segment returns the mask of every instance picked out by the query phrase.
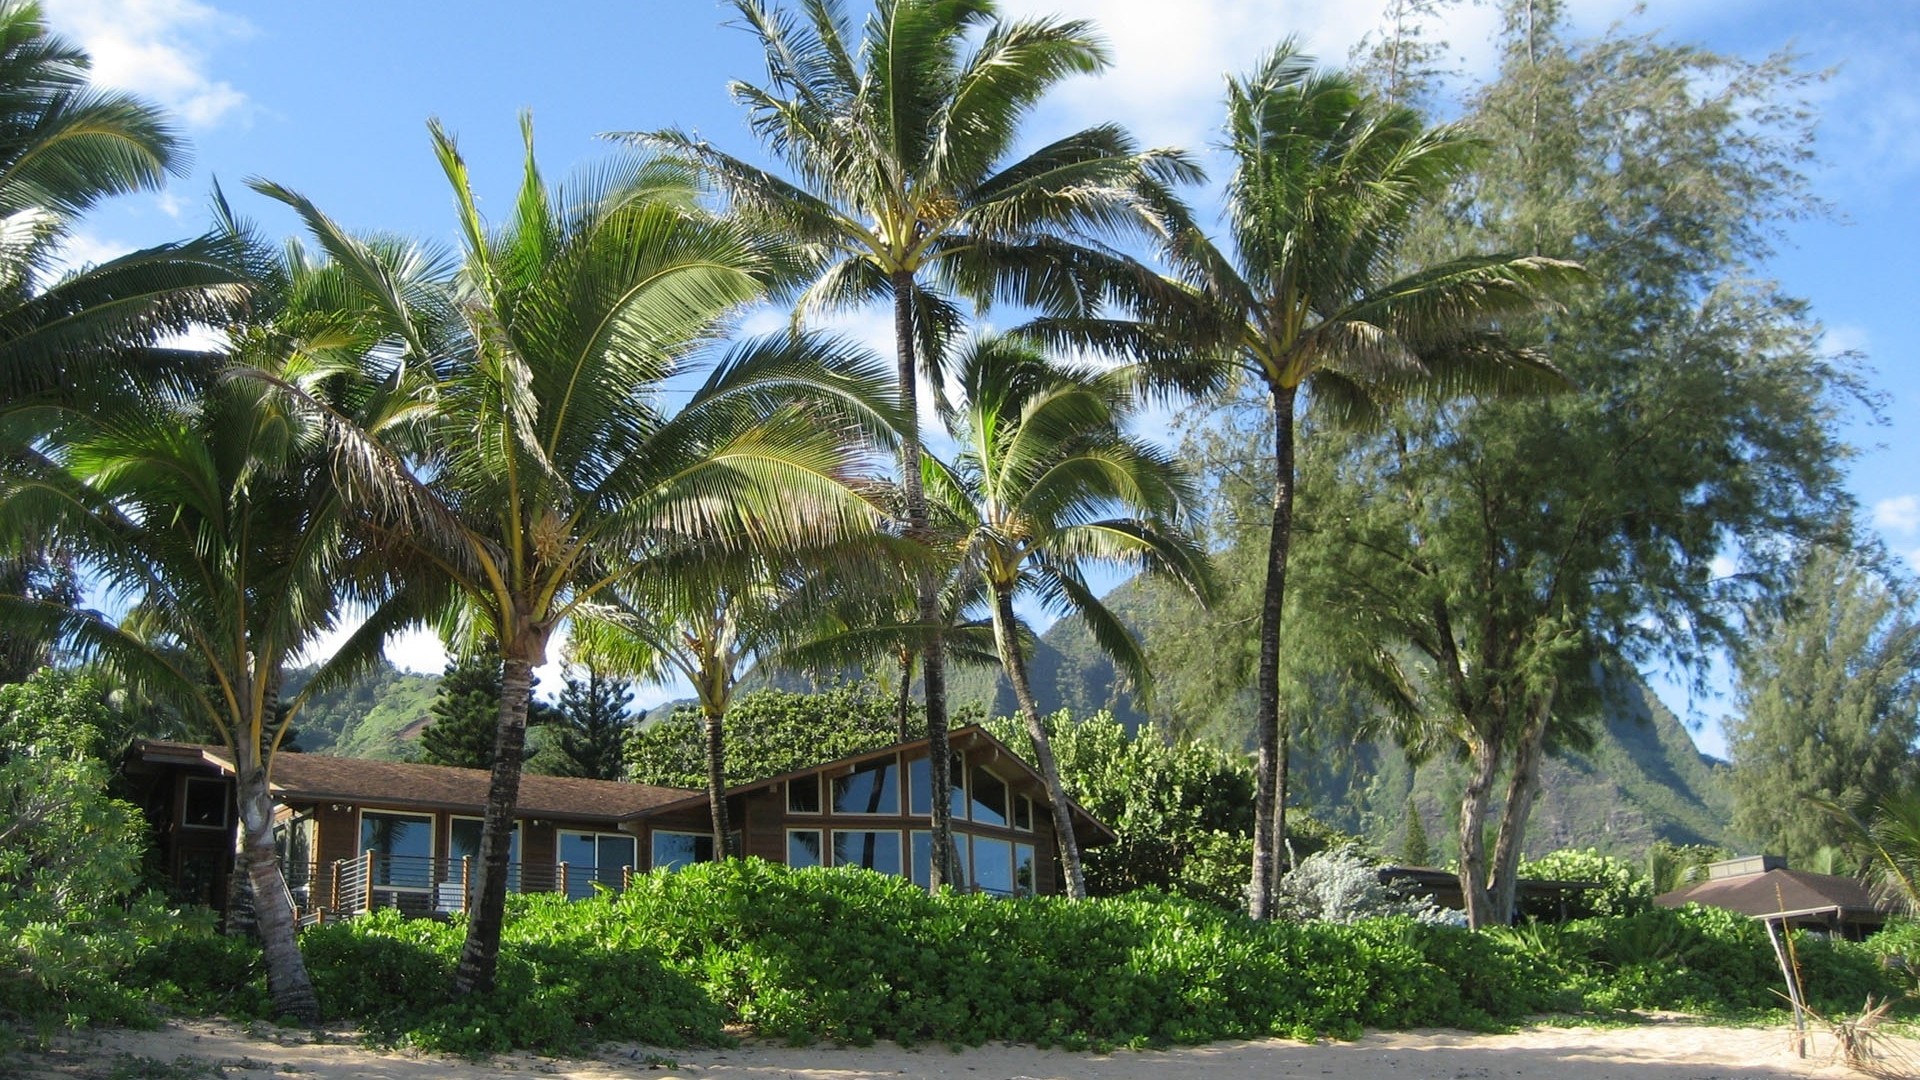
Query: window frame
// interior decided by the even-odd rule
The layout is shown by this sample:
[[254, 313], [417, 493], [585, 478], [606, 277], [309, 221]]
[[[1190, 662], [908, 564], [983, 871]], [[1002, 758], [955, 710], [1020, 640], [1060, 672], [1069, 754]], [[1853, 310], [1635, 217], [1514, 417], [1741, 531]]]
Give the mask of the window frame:
[[570, 868], [566, 894], [569, 900], [590, 898], [593, 894], [591, 890], [578, 896], [574, 895], [571, 872], [577, 865], [563, 858], [565, 837], [590, 837], [593, 841], [595, 862], [591, 869], [591, 884], [607, 885], [600, 875], [605, 871], [622, 869], [618, 866], [604, 867], [600, 865], [600, 847], [602, 838], [624, 839], [632, 844], [632, 856], [625, 868], [632, 872], [639, 872], [639, 837], [634, 834], [617, 830], [609, 831], [556, 828], [554, 844], [554, 868], [555, 880], [558, 885], [559, 867], [564, 862]]
[[[665, 836], [691, 837], [697, 840], [706, 840], [711, 848], [712, 832], [698, 832], [681, 829], [654, 828], [649, 830], [649, 853], [648, 868], [649, 872], [662, 869], [655, 846], [658, 837]], [[670, 869], [676, 870], [684, 866], [698, 865], [701, 861], [715, 861], [711, 852], [709, 858], [705, 860], [698, 859], [697, 852], [691, 862], [673, 865]]]
[[[180, 822], [183, 829], [211, 832], [224, 831], [231, 827], [234, 819], [234, 797], [226, 777], [185, 776], [181, 791]], [[193, 801], [192, 793], [196, 785], [202, 786], [213, 785], [221, 789], [218, 804], [221, 810], [220, 819], [216, 824], [197, 823], [189, 820], [189, 809]]]
[[[364, 859], [369, 852], [366, 843], [366, 819], [369, 814], [412, 821], [423, 821], [427, 823], [428, 848], [425, 881], [420, 884], [400, 884], [392, 881], [392, 870], [389, 864], [386, 875], [389, 880], [368, 882], [368, 887], [424, 894], [433, 892], [434, 873], [440, 854], [440, 849], [436, 815], [431, 812], [420, 812], [361, 807], [356, 809], [356, 848], [358, 857]], [[396, 856], [391, 852], [381, 853], [375, 850], [375, 855], [390, 859]], [[419, 856], [399, 856], [405, 858], [415, 858]]]
[[795, 867], [792, 860], [794, 838], [796, 834], [809, 833], [813, 834], [817, 840], [816, 848], [817, 856], [812, 866], [826, 867], [831, 853], [826, 842], [826, 830], [818, 826], [785, 829], [786, 842], [783, 852], [784, 863], [791, 869], [803, 869], [807, 867]]

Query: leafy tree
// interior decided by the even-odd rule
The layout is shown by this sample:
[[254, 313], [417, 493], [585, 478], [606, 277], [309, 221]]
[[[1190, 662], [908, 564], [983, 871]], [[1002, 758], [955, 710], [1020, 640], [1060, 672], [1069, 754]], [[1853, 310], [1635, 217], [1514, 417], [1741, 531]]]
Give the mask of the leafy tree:
[[1165, 453], [1121, 431], [1133, 410], [1125, 372], [1097, 375], [1051, 363], [1039, 351], [1000, 337], [971, 341], [956, 365], [961, 398], [948, 406], [948, 429], [962, 449], [951, 469], [928, 460], [926, 488], [947, 513], [968, 524], [965, 573], [978, 574], [987, 586], [997, 648], [1048, 791], [1069, 898], [1084, 899], [1086, 888], [1061, 778], [1033, 692], [1015, 602], [1017, 594], [1036, 596], [1060, 615], [1078, 617], [1140, 694], [1151, 684], [1144, 656], [1131, 632], [1102, 604], [1082, 574], [1087, 563], [1133, 568], [1164, 575], [1204, 597], [1209, 583], [1206, 556], [1180, 527], [1194, 500], [1190, 479]]
[[[954, 298], [1006, 299], [1065, 314], [1101, 292], [1100, 274], [1111, 261], [1092, 242], [1142, 225], [1166, 199], [1166, 184], [1198, 177], [1183, 156], [1139, 149], [1117, 125], [1102, 125], [1065, 136], [1017, 159], [1021, 122], [1057, 83], [1073, 74], [1098, 72], [1109, 62], [1089, 23], [1056, 19], [1000, 20], [994, 0], [882, 0], [857, 33], [841, 0], [806, 0], [799, 16], [755, 0], [735, 0], [735, 7], [766, 53], [766, 87], [736, 81], [732, 90], [756, 132], [793, 172], [791, 183], [677, 130], [645, 136], [702, 161], [737, 210], [800, 242], [818, 273], [799, 301], [799, 314], [890, 301], [894, 320], [897, 382], [906, 419], [899, 456], [907, 536], [924, 536], [930, 521], [919, 472], [918, 381], [923, 371], [938, 386], [943, 348], [960, 321]], [[945, 648], [940, 576], [927, 568], [916, 582], [925, 703], [931, 747], [935, 851], [950, 852]], [[951, 878], [944, 856], [933, 862], [932, 887]]]
[[[895, 743], [893, 704], [888, 695], [870, 683], [848, 683], [815, 694], [769, 689], [746, 692], [733, 701], [728, 713], [729, 743], [724, 781], [727, 786], [756, 781]], [[636, 782], [702, 789], [708, 781], [705, 715], [697, 705], [680, 705], [667, 716], [638, 730], [628, 742], [628, 777]]]
[[[1462, 882], [1474, 926], [1505, 920], [1544, 754], [1590, 737], [1581, 721], [1599, 707], [1596, 673], [1618, 657], [1699, 666], [1732, 636], [1740, 603], [1782, 583], [1795, 543], [1827, 534], [1850, 506], [1840, 482], [1836, 422], [1855, 386], [1846, 367], [1824, 355], [1803, 306], [1754, 278], [1773, 223], [1808, 209], [1801, 172], [1806, 120], [1792, 99], [1805, 82], [1783, 58], [1753, 64], [1623, 33], [1577, 44], [1560, 37], [1558, 3], [1512, 4], [1501, 77], [1478, 97], [1469, 123], [1489, 149], [1450, 210], [1428, 221], [1436, 251], [1489, 242], [1582, 261], [1596, 285], [1536, 329], [1508, 326], [1544, 347], [1579, 390], [1538, 400], [1405, 405], [1379, 431], [1327, 442], [1302, 472], [1314, 507], [1303, 589], [1362, 632], [1353, 667], [1421, 705], [1421, 726], [1402, 733], [1410, 748], [1462, 758], [1469, 773], [1459, 820]], [[1500, 775], [1508, 776], [1491, 856], [1484, 833]], [[1730, 551], [1742, 559], [1737, 575], [1715, 569]]]
[[1270, 408], [1273, 470], [1256, 673], [1255, 742], [1259, 765], [1249, 913], [1264, 919], [1280, 865], [1280, 837], [1285, 833], [1287, 728], [1282, 722], [1282, 625], [1295, 502], [1296, 417], [1303, 389], [1336, 416], [1369, 416], [1378, 403], [1414, 391], [1438, 397], [1462, 391], [1517, 391], [1554, 386], [1558, 376], [1535, 352], [1508, 347], [1495, 331], [1498, 321], [1536, 310], [1575, 275], [1573, 265], [1537, 255], [1455, 255], [1421, 263], [1406, 238], [1415, 215], [1440, 201], [1469, 165], [1476, 142], [1456, 126], [1429, 127], [1413, 109], [1370, 98], [1349, 75], [1319, 71], [1287, 41], [1268, 55], [1252, 73], [1228, 81], [1226, 143], [1235, 165], [1227, 190], [1231, 250], [1188, 222], [1166, 237], [1166, 256], [1189, 291], [1176, 304], [1161, 303], [1150, 312], [1159, 325], [1047, 320], [1044, 333], [1132, 346], [1151, 359], [1161, 379], [1204, 393], [1249, 384], [1259, 389]]
[[848, 489], [862, 441], [896, 418], [883, 378], [831, 342], [795, 335], [744, 344], [720, 361], [676, 414], [659, 407], [660, 390], [731, 310], [761, 295], [780, 269], [778, 253], [761, 237], [701, 210], [690, 170], [661, 160], [623, 160], [563, 189], [549, 189], [536, 166], [528, 119], [523, 183], [503, 225], [491, 230], [481, 216], [453, 137], [432, 124], [434, 147], [454, 193], [464, 260], [453, 288], [395, 291], [390, 262], [292, 191], [262, 183], [261, 190], [294, 206], [328, 253], [356, 270], [356, 297], [395, 330], [388, 377], [418, 405], [408, 424], [371, 432], [334, 417], [335, 463], [407, 575], [411, 609], [499, 642], [504, 668], [475, 901], [453, 987], [460, 996], [492, 988], [505, 906], [511, 832], [523, 763], [531, 679], [562, 621], [591, 618], [591, 604], [616, 587], [644, 593], [647, 581], [672, 582], [674, 561], [695, 552], [810, 542], [872, 523], [872, 511]]
[[609, 674], [599, 663], [590, 660], [579, 669], [568, 674], [560, 694], [545, 723], [550, 738], [538, 766], [547, 774], [619, 781], [626, 771], [626, 746], [633, 730], [633, 719], [628, 710], [634, 695], [633, 683]]
[[1914, 745], [1920, 741], [1920, 626], [1906, 598], [1858, 557], [1816, 548], [1797, 571], [1790, 595], [1756, 614], [1738, 657], [1736, 692], [1741, 713], [1728, 724], [1728, 747], [1735, 764], [1733, 826], [1765, 850], [1785, 854], [1794, 866], [1807, 866], [1821, 848], [1843, 842], [1847, 833], [1840, 821], [1805, 809], [1811, 800], [1824, 799], [1850, 804], [1894, 790], [1915, 776]]
[[[79, 966], [107, 967], [100, 950], [125, 955], [125, 945], [112, 949], [113, 939], [127, 936], [118, 924], [122, 901], [136, 877], [145, 841], [145, 823], [137, 806], [108, 796], [111, 770], [103, 756], [114, 749], [128, 722], [105, 704], [102, 683], [73, 671], [46, 667], [22, 683], [0, 686], [0, 1008], [28, 1006], [20, 997], [53, 997]], [[27, 996], [8, 992], [15, 982], [32, 987]], [[107, 938], [108, 950], [93, 949], [94, 935]]]

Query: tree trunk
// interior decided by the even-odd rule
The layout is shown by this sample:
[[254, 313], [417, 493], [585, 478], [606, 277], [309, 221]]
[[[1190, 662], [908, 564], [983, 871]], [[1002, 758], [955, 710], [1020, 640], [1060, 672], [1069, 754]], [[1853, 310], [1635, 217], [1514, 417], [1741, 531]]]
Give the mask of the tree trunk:
[[[918, 573], [916, 585], [917, 615], [926, 631], [923, 647], [924, 697], [929, 741], [932, 833], [929, 885], [934, 890], [954, 879], [954, 850], [951, 827], [951, 762], [945, 682], [945, 648], [938, 574], [925, 568]], [[919, 542], [929, 542], [929, 519], [920, 473], [921, 443], [918, 428], [918, 398], [913, 301], [913, 275], [904, 269], [892, 272], [896, 343], [896, 369], [905, 423], [900, 454], [903, 491], [906, 503], [908, 535]]]
[[1284, 865], [1278, 865], [1281, 861], [1276, 853], [1275, 885], [1278, 879], [1293, 868], [1294, 857], [1288, 830], [1288, 804], [1290, 792], [1290, 762], [1291, 714], [1283, 714], [1280, 722], [1278, 763], [1279, 771], [1275, 804], [1275, 823], [1276, 842], [1284, 856]]
[[1541, 768], [1555, 690], [1551, 683], [1529, 706], [1528, 719], [1515, 752], [1514, 764], [1496, 838], [1491, 868], [1493, 902], [1504, 921], [1511, 921], [1516, 910], [1518, 870], [1527, 822], [1540, 790]]
[[1068, 895], [1073, 900], [1086, 899], [1085, 880], [1068, 802], [1049, 740], [1030, 687], [1025, 660], [1019, 648], [1011, 592], [996, 587], [993, 621], [997, 645], [1034, 749], [1036, 761], [1046, 786]]
[[257, 937], [257, 929], [248, 864], [246, 841], [243, 830], [235, 829], [233, 859], [227, 883], [225, 908], [221, 926], [224, 934], [237, 937]]
[[707, 790], [713, 835], [713, 848], [716, 860], [723, 860], [738, 854], [730, 850], [729, 837], [731, 832], [726, 803], [725, 790], [723, 715], [709, 712], [705, 717], [707, 772]]
[[1256, 919], [1269, 918], [1280, 845], [1285, 839], [1275, 834], [1279, 816], [1276, 796], [1286, 748], [1280, 737], [1279, 666], [1280, 626], [1283, 612], [1294, 497], [1294, 415], [1297, 387], [1272, 386], [1276, 469], [1269, 548], [1261, 613], [1255, 728], [1256, 752], [1255, 840], [1248, 903], [1249, 915]]
[[1499, 740], [1476, 738], [1469, 746], [1470, 778], [1462, 797], [1459, 833], [1460, 857], [1460, 880], [1469, 926], [1475, 930], [1503, 922], [1497, 915], [1488, 889], [1484, 826], [1490, 796], [1497, 774]]
[[511, 869], [511, 839], [524, 758], [528, 706], [535, 658], [544, 659], [545, 637], [523, 629], [512, 642], [503, 642], [502, 694], [478, 861], [476, 894], [470, 912], [468, 930], [452, 985], [456, 996], [488, 992], [493, 988], [504, 915], [505, 898]]
[[899, 651], [900, 680], [896, 708], [897, 739], [903, 744], [911, 739], [911, 685], [914, 669], [914, 653], [912, 649], [906, 648]]
[[274, 1012], [310, 1024], [319, 1021], [318, 1003], [297, 944], [294, 914], [287, 885], [275, 852], [272, 832], [273, 804], [266, 771], [257, 746], [236, 748], [236, 792], [242, 844], [254, 899], [255, 925], [261, 942]]

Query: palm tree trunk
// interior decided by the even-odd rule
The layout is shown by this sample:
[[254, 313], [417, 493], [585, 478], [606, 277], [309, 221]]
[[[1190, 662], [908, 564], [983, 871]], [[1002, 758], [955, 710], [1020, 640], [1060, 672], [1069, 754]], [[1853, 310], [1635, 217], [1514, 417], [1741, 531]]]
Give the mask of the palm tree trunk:
[[515, 641], [503, 643], [502, 691], [487, 804], [483, 821], [476, 893], [470, 913], [468, 931], [454, 978], [454, 994], [460, 997], [493, 989], [510, 872], [511, 838], [524, 758], [528, 707], [535, 656], [544, 656], [545, 641], [529, 642], [524, 630]]
[[1540, 772], [1555, 690], [1551, 684], [1529, 704], [1528, 722], [1522, 731], [1499, 825], [1492, 861], [1492, 893], [1495, 909], [1504, 921], [1512, 920], [1517, 896], [1518, 870], [1527, 822], [1540, 790]]
[[1294, 500], [1294, 415], [1297, 387], [1272, 385], [1276, 472], [1265, 586], [1261, 611], [1255, 727], [1256, 751], [1255, 839], [1248, 903], [1251, 918], [1268, 919], [1279, 863], [1278, 850], [1285, 837], [1277, 835], [1283, 805], [1276, 797], [1276, 786], [1285, 767], [1286, 746], [1280, 737], [1279, 664], [1280, 636]]
[[1070, 809], [1054, 756], [1031, 689], [1024, 657], [1019, 647], [1011, 591], [995, 587], [993, 617], [996, 640], [1004, 667], [1012, 684], [1046, 787], [1069, 898], [1078, 901], [1086, 898], [1085, 881], [1077, 842], [1074, 835]]
[[309, 1024], [319, 1021], [319, 1006], [296, 941], [296, 928], [290, 895], [274, 847], [272, 832], [273, 806], [266, 769], [260, 759], [260, 747], [236, 748], [237, 807], [247, 870], [254, 898], [255, 926], [260, 938], [273, 1006], [277, 1015], [290, 1016]]
[[[922, 569], [917, 578], [917, 613], [926, 631], [923, 648], [924, 696], [929, 744], [933, 857], [930, 861], [929, 887], [934, 890], [955, 878], [951, 821], [951, 760], [945, 682], [945, 649], [938, 574]], [[909, 536], [922, 542], [928, 541], [929, 517], [920, 475], [921, 446], [918, 428], [917, 385], [912, 273], [898, 269], [892, 274], [896, 343], [896, 368], [906, 425], [901, 444], [901, 467]]]
[[902, 648], [898, 655], [900, 671], [900, 682], [898, 690], [896, 708], [897, 739], [903, 744], [911, 739], [910, 721], [911, 717], [911, 685], [914, 669], [914, 651], [909, 648]]
[[1460, 880], [1469, 928], [1479, 929], [1505, 921], [1497, 916], [1488, 887], [1484, 827], [1488, 803], [1498, 767], [1498, 736], [1494, 738], [1476, 737], [1469, 744], [1470, 778], [1462, 797], [1459, 833], [1460, 859]]
[[709, 711], [705, 717], [707, 772], [707, 790], [713, 835], [713, 848], [715, 860], [723, 860], [736, 854], [729, 850], [728, 838], [731, 832], [726, 803], [725, 790], [723, 714]]

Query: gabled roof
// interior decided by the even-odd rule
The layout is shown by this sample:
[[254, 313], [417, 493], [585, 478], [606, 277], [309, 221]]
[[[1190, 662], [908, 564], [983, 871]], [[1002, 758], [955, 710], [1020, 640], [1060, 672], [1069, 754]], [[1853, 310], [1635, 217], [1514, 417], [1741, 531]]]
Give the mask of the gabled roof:
[[[726, 794], [732, 796], [760, 790], [806, 776], [848, 771], [865, 762], [897, 754], [924, 751], [930, 740], [921, 737], [728, 788]], [[950, 731], [949, 743], [957, 752], [985, 748], [994, 754], [989, 764], [1005, 764], [1017, 771], [1026, 782], [1045, 796], [1045, 780], [1031, 765], [979, 725], [968, 725]], [[1083, 846], [1116, 842], [1117, 836], [1110, 828], [1069, 797], [1068, 807], [1074, 821], [1076, 838]], [[630, 817], [636, 819], [704, 806], [706, 798], [705, 793], [692, 793], [687, 798], [634, 812]]]
[[[275, 756], [271, 768], [271, 788], [278, 799], [296, 802], [336, 802], [404, 808], [436, 809], [483, 814], [490, 783], [489, 771], [433, 765], [331, 757], [286, 751]], [[522, 777], [516, 815], [523, 818], [544, 817], [617, 823], [664, 804], [680, 802], [696, 794], [684, 788], [527, 774]], [[234, 773], [231, 754], [225, 747], [147, 740], [137, 745], [134, 753], [146, 762], [173, 764], [207, 764], [226, 774]]]
[[1677, 907], [1691, 902], [1723, 908], [1757, 918], [1789, 918], [1832, 914], [1843, 920], [1863, 919], [1870, 922], [1880, 922], [1895, 909], [1891, 899], [1877, 896], [1857, 879], [1782, 868], [1776, 868], [1764, 872], [1713, 879], [1657, 896], [1654, 902], [1662, 907]]

